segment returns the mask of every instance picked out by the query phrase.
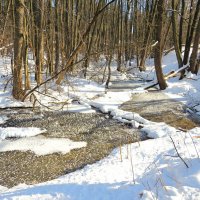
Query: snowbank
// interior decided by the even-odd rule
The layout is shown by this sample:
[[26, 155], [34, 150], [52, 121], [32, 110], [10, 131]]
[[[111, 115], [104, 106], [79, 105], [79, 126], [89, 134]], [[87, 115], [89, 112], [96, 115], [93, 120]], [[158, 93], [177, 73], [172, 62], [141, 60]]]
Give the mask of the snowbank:
[[[189, 133], [184, 133], [184, 135], [180, 134], [173, 136], [173, 139], [179, 152], [189, 167], [188, 169], [177, 155], [177, 153], [170, 138], [166, 137], [123, 146], [121, 150], [119, 149], [114, 150], [108, 157], [92, 165], [89, 165], [82, 169], [48, 182], [31, 186], [24, 185], [10, 189], [0, 194], [0, 199], [53, 199], [95, 200], [99, 199], [120, 200], [144, 199], [146, 200], [157, 199], [161, 200], [166, 199], [171, 200], [188, 199], [193, 200], [200, 199], [200, 176], [199, 163], [200, 161], [197, 152], [200, 152], [200, 140], [196, 138], [191, 138]], [[199, 129], [197, 130], [193, 130], [193, 134], [199, 134]], [[122, 155], [122, 163], [120, 160], [120, 151]]]
[[153, 124], [148, 124], [144, 126], [144, 127], [140, 130], [146, 133], [149, 138], [157, 138], [164, 137], [176, 134], [178, 131], [179, 133], [179, 131], [172, 127], [164, 123], [151, 123]]

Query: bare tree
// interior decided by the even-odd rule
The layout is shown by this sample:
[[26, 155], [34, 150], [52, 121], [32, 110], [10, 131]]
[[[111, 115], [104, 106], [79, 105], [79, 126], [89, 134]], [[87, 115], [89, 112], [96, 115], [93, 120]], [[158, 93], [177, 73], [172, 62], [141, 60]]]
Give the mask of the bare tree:
[[167, 85], [165, 80], [164, 77], [162, 70], [162, 58], [163, 48], [162, 50], [163, 42], [163, 37], [162, 33], [163, 27], [163, 17], [165, 6], [165, 1], [163, 0], [158, 0], [157, 11], [157, 15], [156, 26], [157, 24], [156, 31], [156, 39], [158, 42], [158, 43], [155, 48], [154, 62], [155, 66], [158, 83], [161, 90], [162, 90], [166, 89]]
[[24, 94], [22, 78], [23, 60], [23, 56], [22, 58], [23, 52], [24, 33], [24, 0], [16, 0], [14, 6], [15, 27], [14, 42], [14, 62], [13, 81], [13, 91], [12, 91], [14, 98], [20, 100], [23, 98]]
[[178, 61], [179, 67], [180, 69], [182, 66], [182, 58], [180, 49], [181, 49], [179, 45], [180, 45], [180, 37], [178, 40], [177, 25], [177, 17], [178, 15], [176, 11], [178, 7], [178, 1], [176, 0], [172, 0], [172, 25], [173, 39], [175, 48], [176, 56]]
[[200, 15], [199, 18], [195, 34], [194, 39], [193, 48], [190, 58], [190, 69], [192, 73], [197, 74], [199, 69], [199, 65], [198, 63], [200, 58], [198, 58], [198, 52], [200, 41]]

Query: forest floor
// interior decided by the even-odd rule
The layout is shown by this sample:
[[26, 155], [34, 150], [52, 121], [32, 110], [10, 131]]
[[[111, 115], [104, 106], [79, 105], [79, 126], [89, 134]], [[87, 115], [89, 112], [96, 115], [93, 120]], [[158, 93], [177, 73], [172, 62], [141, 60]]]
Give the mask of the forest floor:
[[[164, 93], [156, 89], [152, 89], [147, 92], [143, 88], [147, 83], [143, 80], [153, 80], [154, 72], [150, 65], [146, 73], [136, 73], [134, 68], [127, 74], [117, 72], [115, 65], [112, 69], [112, 77], [109, 89], [105, 89], [104, 84], [100, 84], [97, 78], [103, 79], [98, 73], [94, 74], [96, 69], [93, 65], [91, 72], [92, 77], [98, 84], [92, 81], [74, 77], [67, 79], [73, 87], [63, 85], [59, 87], [52, 85], [48, 94], [60, 99], [57, 104], [51, 104], [52, 98], [36, 95], [43, 105], [48, 105], [52, 110], [56, 107], [55, 111], [48, 111], [44, 108], [39, 110], [38, 104], [33, 112], [29, 107], [31, 104], [27, 102], [23, 103], [14, 101], [11, 96], [11, 92], [8, 86], [6, 92], [0, 94], [0, 149], [0, 199], [88, 199], [176, 199], [200, 199], [200, 168], [199, 154], [200, 148], [199, 107], [199, 76], [195, 77], [189, 75], [181, 82], [176, 77], [168, 83], [168, 89]], [[175, 53], [164, 58], [164, 65], [173, 69], [177, 67], [177, 63], [172, 61]], [[67, 98], [70, 104], [62, 106], [62, 111], [57, 108], [60, 103]], [[0, 88], [4, 88], [5, 81], [1, 81]], [[29, 106], [25, 108], [13, 108], [20, 106]], [[5, 75], [0, 78], [5, 80]], [[148, 138], [151, 140], [140, 141]]]

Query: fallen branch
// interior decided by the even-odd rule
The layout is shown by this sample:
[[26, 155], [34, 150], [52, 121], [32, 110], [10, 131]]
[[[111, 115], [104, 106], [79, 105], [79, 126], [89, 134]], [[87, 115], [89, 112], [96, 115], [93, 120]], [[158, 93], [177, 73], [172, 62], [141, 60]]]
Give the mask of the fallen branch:
[[[182, 67], [175, 71], [172, 71], [165, 75], [164, 74], [164, 79], [167, 80], [170, 78], [174, 77], [179, 73], [188, 68], [189, 68], [189, 65], [186, 65]], [[159, 84], [157, 83], [159, 82], [154, 83], [156, 82], [152, 83], [151, 82], [148, 86], [144, 87], [145, 90], [149, 89]]]

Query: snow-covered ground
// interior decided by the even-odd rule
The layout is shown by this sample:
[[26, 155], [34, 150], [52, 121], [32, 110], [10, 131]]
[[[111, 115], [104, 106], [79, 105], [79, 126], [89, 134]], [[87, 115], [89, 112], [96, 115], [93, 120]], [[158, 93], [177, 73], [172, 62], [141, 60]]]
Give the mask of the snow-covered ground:
[[[186, 76], [183, 80], [179, 80], [179, 76], [172, 78], [168, 79], [167, 83], [168, 85], [167, 89], [164, 91], [168, 96], [185, 104], [191, 108], [195, 111], [200, 115], [200, 104], [200, 86], [199, 88], [200, 82], [200, 74], [196, 75], [186, 72]], [[172, 52], [163, 57], [163, 74], [167, 74], [172, 71], [176, 71], [178, 69], [177, 65], [176, 56], [174, 51], [172, 51]], [[154, 64], [152, 59], [151, 59], [146, 63], [148, 64], [147, 71], [145, 72], [140, 73], [140, 77], [141, 76], [146, 79], [151, 80], [156, 80], [156, 75], [154, 69]]]
[[106, 158], [92, 165], [88, 165], [83, 169], [51, 181], [40, 184], [30, 186], [22, 185], [6, 190], [4, 189], [0, 195], [0, 199], [67, 199], [86, 200], [90, 199], [94, 200], [107, 199], [128, 199], [177, 199], [191, 199], [196, 200], [200, 198], [200, 171], [199, 167], [200, 163], [199, 157], [197, 153], [200, 151], [200, 140], [196, 138], [197, 134], [199, 137], [199, 129], [177, 135], [173, 135], [172, 138], [175, 143], [179, 153], [183, 158], [189, 168], [187, 168], [183, 161], [179, 158], [171, 140], [169, 137], [161, 138], [142, 142], [124, 146], [122, 150], [123, 161], [120, 160], [120, 150], [116, 149]]
[[[105, 92], [104, 86], [84, 79], [69, 77], [67, 83], [60, 86], [51, 85], [47, 92], [50, 97], [36, 94], [38, 99], [44, 104], [49, 106], [53, 109], [63, 102], [67, 104], [60, 107], [65, 110], [80, 112], [94, 112], [93, 106], [105, 113], [109, 112], [113, 117], [121, 122], [131, 123], [135, 129], [141, 124], [145, 127], [141, 130], [154, 139], [123, 146], [121, 150], [117, 148], [106, 158], [94, 164], [89, 165], [82, 169], [48, 182], [29, 186], [23, 184], [10, 189], [4, 187], [0, 187], [0, 199], [83, 199], [87, 200], [94, 199], [148, 199], [173, 199], [177, 200], [182, 199], [200, 199], [200, 129], [198, 127], [187, 132], [183, 132], [163, 123], [154, 123], [143, 118], [136, 113], [126, 112], [119, 109], [119, 106], [124, 102], [130, 99], [132, 94], [137, 93], [145, 92], [142, 88], [128, 91]], [[169, 96], [185, 103], [193, 108], [193, 110], [199, 112], [198, 107], [200, 103], [200, 77], [188, 74], [186, 78], [180, 81], [176, 77], [169, 80], [166, 92]], [[163, 58], [163, 71], [166, 73], [177, 69], [177, 64], [174, 51]], [[11, 98], [11, 89], [7, 87], [5, 93], [0, 92], [0, 107], [15, 105], [23, 105]], [[151, 59], [146, 63], [150, 65], [145, 73], [139, 73], [135, 71], [135, 76], [141, 76], [149, 80], [155, 79], [155, 74], [152, 61]], [[1, 89], [4, 88], [3, 82], [7, 77], [1, 76]], [[6, 116], [0, 118], [0, 122], [3, 123], [7, 120]], [[29, 138], [22, 138], [22, 144]], [[123, 74], [121, 80], [128, 78]], [[87, 144], [83, 142], [81, 147]], [[55, 97], [58, 101], [55, 104]], [[5, 66], [1, 63], [1, 68]], [[2, 76], [4, 71], [1, 69]], [[123, 159], [121, 160], [120, 151]], [[120, 74], [117, 73], [118, 79]], [[113, 71], [117, 68], [113, 67]]]

